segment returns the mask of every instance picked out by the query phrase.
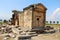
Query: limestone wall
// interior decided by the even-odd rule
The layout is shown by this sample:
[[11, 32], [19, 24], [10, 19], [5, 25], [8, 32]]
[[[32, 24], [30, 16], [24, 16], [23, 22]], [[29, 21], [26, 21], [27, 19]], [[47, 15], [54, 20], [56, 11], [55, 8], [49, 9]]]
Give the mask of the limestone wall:
[[32, 11], [30, 10], [25, 10], [24, 13], [24, 27], [27, 31], [28, 30], [32, 28]]
[[18, 13], [18, 22], [19, 20], [18, 25], [21, 27], [23, 27], [24, 19], [24, 13]]
[[46, 12], [45, 14], [45, 8], [44, 7], [40, 5], [36, 5], [33, 11], [33, 24], [32, 28], [41, 28], [45, 27], [45, 21], [46, 17], [45, 19], [46, 14], [45, 16]]

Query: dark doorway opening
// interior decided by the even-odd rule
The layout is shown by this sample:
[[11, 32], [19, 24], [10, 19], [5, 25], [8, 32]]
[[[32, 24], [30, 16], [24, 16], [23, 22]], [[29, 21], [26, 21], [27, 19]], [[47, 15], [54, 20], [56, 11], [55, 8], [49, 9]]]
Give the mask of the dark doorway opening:
[[39, 18], [36, 19], [39, 21]]

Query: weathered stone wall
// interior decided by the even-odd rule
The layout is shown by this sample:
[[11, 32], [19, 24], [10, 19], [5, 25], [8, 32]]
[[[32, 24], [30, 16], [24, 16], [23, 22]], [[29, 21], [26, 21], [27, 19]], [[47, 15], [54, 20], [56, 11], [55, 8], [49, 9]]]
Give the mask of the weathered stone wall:
[[24, 26], [26, 30], [30, 30], [32, 27], [32, 12], [29, 8], [28, 10], [24, 10]]
[[33, 27], [44, 27], [45, 23], [44, 24], [45, 20], [44, 13], [39, 12], [41, 13], [35, 12], [34, 11], [33, 20]]
[[33, 24], [32, 28], [34, 29], [35, 28], [41, 28], [45, 27], [45, 13], [46, 15], [45, 11], [46, 11], [44, 7], [41, 5], [35, 5], [33, 12]]
[[[16, 23], [16, 19], [19, 26], [22, 27], [22, 29], [24, 29], [24, 30], [29, 30], [33, 28], [41, 28], [42, 27], [43, 28], [45, 26], [45, 20], [46, 19], [45, 16], [46, 16], [46, 8], [41, 4], [30, 5], [29, 7], [27, 7], [23, 10], [23, 12], [18, 11], [16, 12], [16, 11], [14, 11], [18, 15], [17, 18], [16, 18], [13, 20], [13, 23]], [[15, 17], [16, 17], [16, 16]]]
[[24, 13], [23, 12], [19, 12], [18, 15], [18, 22], [19, 20], [18, 25], [21, 27], [23, 27], [24, 19]]
[[11, 21], [11, 25], [15, 25], [16, 21], [16, 16], [15, 11], [12, 15]]

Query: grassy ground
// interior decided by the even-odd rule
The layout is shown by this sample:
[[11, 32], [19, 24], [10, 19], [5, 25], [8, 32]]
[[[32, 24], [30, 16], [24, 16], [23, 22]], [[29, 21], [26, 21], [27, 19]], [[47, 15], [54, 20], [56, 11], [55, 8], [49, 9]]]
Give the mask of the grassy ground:
[[60, 26], [60, 24], [47, 24], [45, 25], [56, 26]]
[[60, 26], [60, 24], [47, 24], [44, 26], [50, 26], [55, 28], [59, 28]]

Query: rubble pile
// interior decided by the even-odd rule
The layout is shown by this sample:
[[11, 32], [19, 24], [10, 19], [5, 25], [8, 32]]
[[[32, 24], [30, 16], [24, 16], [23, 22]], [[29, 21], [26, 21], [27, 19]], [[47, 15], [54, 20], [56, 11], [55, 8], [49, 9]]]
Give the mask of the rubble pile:
[[36, 32], [24, 31], [18, 26], [13, 26], [9, 25], [11, 26], [7, 25], [2, 25], [4, 26], [0, 26], [0, 33], [3, 37], [4, 35], [4, 40], [11, 38], [17, 39], [19, 36], [32, 36], [30, 37], [34, 36], [37, 36], [37, 33]]

